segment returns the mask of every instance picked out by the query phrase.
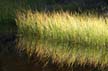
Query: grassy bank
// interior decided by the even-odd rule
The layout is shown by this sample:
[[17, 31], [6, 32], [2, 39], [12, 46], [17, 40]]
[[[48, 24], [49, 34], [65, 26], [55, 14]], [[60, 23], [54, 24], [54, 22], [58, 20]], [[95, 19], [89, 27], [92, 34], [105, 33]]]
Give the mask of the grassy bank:
[[[20, 43], [18, 45], [18, 50], [19, 48], [22, 52], [24, 49], [28, 55], [28, 57], [32, 57], [35, 53], [41, 59], [39, 60], [46, 63], [44, 64], [48, 64], [50, 62], [57, 64], [60, 64], [60, 66], [64, 66], [65, 63], [68, 67], [71, 67], [76, 63], [81, 65], [84, 66], [87, 64], [91, 66], [97, 67], [101, 69], [103, 69], [108, 66], [108, 51], [107, 53], [108, 47], [108, 29], [107, 24], [108, 26], [108, 21], [107, 17], [105, 20], [103, 17], [98, 17], [91, 15], [82, 15], [74, 14], [66, 12], [62, 12], [44, 13], [45, 12], [39, 13], [40, 12], [33, 13], [30, 11], [26, 12], [28, 13], [17, 13], [17, 15], [16, 22], [19, 29], [18, 31], [21, 37], [22, 36], [24, 38], [20, 39]], [[22, 49], [21, 47], [22, 45]]]

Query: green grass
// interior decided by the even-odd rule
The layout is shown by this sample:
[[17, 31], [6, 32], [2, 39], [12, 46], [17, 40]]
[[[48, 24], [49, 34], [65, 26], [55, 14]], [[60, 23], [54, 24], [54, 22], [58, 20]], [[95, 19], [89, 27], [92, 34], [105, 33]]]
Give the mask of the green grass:
[[[106, 18], [107, 23], [103, 17], [98, 17], [91, 15], [82, 15], [74, 14], [66, 12], [62, 12], [44, 13], [45, 12], [39, 13], [40, 12], [33, 13], [30, 11], [26, 12], [28, 13], [17, 13], [16, 23], [19, 28], [19, 33], [24, 37], [20, 43], [18, 44], [18, 48], [19, 49], [26, 50], [26, 52], [28, 55], [28, 57], [32, 56], [32, 54], [36, 53], [40, 58], [41, 61], [44, 61], [48, 63], [49, 59], [51, 58], [53, 63], [60, 64], [61, 66], [65, 63], [70, 67], [76, 63], [76, 62], [82, 66], [86, 64], [92, 65], [98, 67], [103, 68], [108, 66], [108, 51], [107, 53], [108, 47], [108, 19]], [[21, 47], [21, 44], [19, 44], [22, 43], [22, 48], [19, 47], [20, 45]], [[25, 45], [25, 49], [24, 47]]]
[[[1, 32], [5, 33], [10, 32], [17, 31], [17, 35], [21, 37], [17, 38], [19, 41], [17, 45], [16, 43], [16, 46], [20, 54], [20, 51], [24, 52], [28, 55], [28, 59], [27, 60], [33, 56], [35, 54], [39, 57], [41, 62], [42, 62], [46, 65], [51, 61], [52, 63], [57, 64], [57, 65], [62, 67], [66, 64], [69, 67], [73, 67], [75, 63], [85, 66], [87, 64], [92, 65], [101, 69], [103, 69], [106, 67], [108, 67], [108, 51], [107, 53], [108, 47], [108, 18], [106, 18], [106, 20], [102, 17], [97, 17], [97, 15], [88, 15], [84, 14], [80, 15], [76, 13], [76, 14], [65, 12], [52, 12], [54, 13], [37, 12], [25, 11], [23, 9], [29, 9], [28, 6], [35, 2], [33, 0], [33, 2], [29, 0], [22, 2], [19, 1], [18, 5], [17, 2], [12, 0], [8, 1], [4, 0], [3, 2], [0, 2], [0, 34]], [[55, 0], [52, 1], [48, 0], [43, 2], [42, 0], [39, 1], [37, 2], [39, 6], [40, 7], [41, 2], [45, 3], [54, 4], [54, 8], [56, 7], [62, 8], [68, 8], [70, 9], [75, 7], [79, 7], [81, 5], [74, 4], [74, 7], [73, 5], [70, 4], [66, 5], [61, 5], [55, 4]], [[24, 11], [24, 12], [25, 13], [19, 12], [20, 11]]]

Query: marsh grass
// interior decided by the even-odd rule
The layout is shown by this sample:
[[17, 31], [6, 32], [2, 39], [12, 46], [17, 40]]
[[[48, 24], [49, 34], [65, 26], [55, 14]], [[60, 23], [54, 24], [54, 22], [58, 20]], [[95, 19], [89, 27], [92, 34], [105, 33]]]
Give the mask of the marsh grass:
[[[104, 18], [91, 15], [82, 15], [74, 14], [66, 12], [56, 12], [50, 13], [38, 12], [34, 13], [30, 11], [26, 12], [28, 13], [24, 13], [18, 12], [17, 15], [16, 21], [18, 28], [19, 26], [19, 34], [24, 37], [20, 40], [18, 47], [18, 49], [23, 50], [21, 51], [25, 50], [28, 54], [28, 57], [31, 57], [35, 52], [39, 58], [40, 56], [40, 60], [47, 62], [44, 64], [47, 64], [50, 60], [54, 63], [59, 64], [62, 66], [64, 62], [65, 63], [70, 67], [76, 63], [76, 62], [82, 66], [87, 64], [92, 65], [95, 67], [103, 68], [108, 66], [108, 51], [107, 53], [108, 47], [108, 21], [107, 17], [106, 20], [107, 22], [105, 22]], [[22, 46], [23, 45], [22, 49], [20, 46]], [[22, 39], [22, 43], [21, 41]]]

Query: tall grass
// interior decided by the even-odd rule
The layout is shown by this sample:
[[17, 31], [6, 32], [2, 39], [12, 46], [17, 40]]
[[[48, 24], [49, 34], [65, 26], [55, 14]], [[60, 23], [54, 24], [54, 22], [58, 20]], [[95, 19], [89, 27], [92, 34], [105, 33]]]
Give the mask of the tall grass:
[[18, 15], [17, 21], [17, 25], [20, 26], [21, 33], [22, 31], [23, 33], [25, 29], [26, 31], [27, 29], [26, 34], [27, 32], [38, 33], [40, 39], [55, 41], [54, 40], [57, 42], [68, 42], [80, 44], [84, 46], [86, 45], [89, 46], [99, 46], [99, 47], [103, 46], [107, 46], [107, 40], [108, 42], [107, 38], [108, 34], [107, 28], [108, 30], [107, 26], [107, 22], [106, 21], [108, 21], [107, 19], [105, 20], [103, 19], [105, 18], [100, 18], [93, 16], [81, 16], [65, 13], [60, 12], [60, 13], [47, 14], [45, 13], [38, 13], [38, 12], [34, 14], [30, 12], [26, 14]]
[[[69, 66], [71, 66], [75, 63], [77, 62], [79, 64], [83, 65], [88, 64], [93, 65], [97, 67], [99, 66], [102, 67], [107, 67], [108, 65], [108, 51], [107, 53], [108, 47], [108, 19], [104, 20], [104, 18], [91, 15], [82, 15], [74, 14], [66, 12], [58, 12], [48, 13], [40, 12], [42, 13], [37, 12], [33, 13], [30, 11], [26, 12], [28, 13], [22, 13], [18, 12], [17, 15], [16, 21], [17, 25], [19, 28], [19, 33], [23, 38], [23, 40], [18, 44], [18, 48], [23, 50], [27, 52], [30, 58], [34, 53], [36, 53], [38, 57], [39, 56], [41, 61], [47, 60], [46, 61], [47, 63], [51, 61], [50, 60], [51, 58], [52, 62], [57, 63], [63, 65], [63, 63], [65, 63]], [[20, 47], [23, 46], [22, 48]]]

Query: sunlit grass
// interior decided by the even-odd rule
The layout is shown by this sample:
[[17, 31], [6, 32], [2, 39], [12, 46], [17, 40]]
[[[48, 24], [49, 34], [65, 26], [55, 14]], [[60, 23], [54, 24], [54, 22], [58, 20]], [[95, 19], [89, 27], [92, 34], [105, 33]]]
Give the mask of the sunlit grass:
[[52, 40], [50, 41], [54, 40], [57, 42], [67, 42], [76, 43], [81, 45], [94, 46], [101, 46], [99, 47], [107, 45], [107, 41], [108, 41], [107, 37], [108, 35], [108, 31], [107, 31], [108, 29], [107, 24], [103, 18], [99, 18], [92, 16], [81, 16], [65, 13], [54, 13], [52, 14], [48, 13], [50, 14], [42, 13], [35, 13], [35, 14], [28, 12], [30, 13], [18, 15], [17, 21], [17, 25], [19, 26], [21, 32], [25, 32], [25, 33], [29, 32], [34, 33], [38, 33], [34, 35], [38, 35], [37, 34], [39, 35], [39, 39], [50, 40], [48, 41]]
[[108, 47], [108, 19], [106, 18], [107, 23], [106, 21], [105, 23], [105, 19], [101, 17], [97, 17], [92, 15], [82, 15], [74, 14], [66, 12], [62, 12], [44, 13], [45, 12], [38, 13], [40, 12], [33, 13], [30, 11], [26, 12], [28, 13], [17, 13], [16, 23], [19, 28], [19, 33], [24, 38], [22, 42], [20, 41], [21, 44], [18, 45], [22, 46], [23, 44], [23, 48], [19, 47], [19, 49], [26, 50], [29, 56], [33, 56], [31, 55], [35, 53], [41, 58], [39, 59], [45, 61], [43, 60], [49, 61], [50, 58], [53, 60], [51, 61], [62, 65], [63, 63], [67, 63], [67, 65], [71, 66], [76, 62], [82, 65], [84, 65], [87, 63], [91, 65], [97, 66], [99, 65], [102, 67], [108, 66], [108, 51], [107, 53]]

